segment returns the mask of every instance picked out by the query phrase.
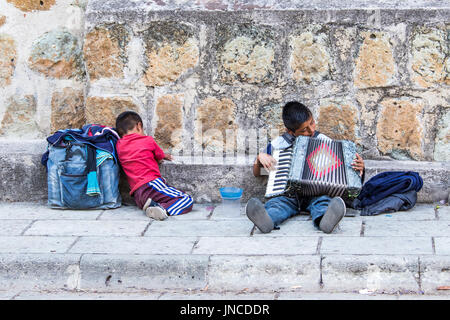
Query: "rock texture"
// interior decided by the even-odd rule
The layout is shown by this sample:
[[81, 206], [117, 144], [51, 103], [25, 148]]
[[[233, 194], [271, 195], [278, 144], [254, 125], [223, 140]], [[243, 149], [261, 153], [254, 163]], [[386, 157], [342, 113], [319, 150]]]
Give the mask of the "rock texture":
[[140, 111], [138, 107], [134, 102], [132, 98], [128, 97], [88, 97], [86, 101], [86, 122], [93, 124], [99, 124], [112, 127], [115, 127], [115, 121], [118, 115], [123, 112], [128, 110], [138, 112]]
[[411, 50], [412, 54], [412, 62], [413, 78], [416, 84], [422, 87], [427, 88], [442, 83], [450, 85], [450, 60], [449, 56], [450, 52], [450, 48], [448, 36], [449, 31], [442, 28], [418, 27], [412, 41], [412, 46]]
[[382, 108], [382, 113], [377, 125], [377, 131], [378, 147], [381, 152], [397, 158], [409, 157], [415, 160], [422, 160], [424, 155], [422, 142], [424, 131], [423, 124], [420, 120], [420, 115], [424, 107], [422, 103], [405, 99], [387, 99], [381, 102]]
[[358, 112], [355, 106], [346, 104], [326, 103], [320, 107], [320, 112], [317, 124], [318, 130], [333, 139], [342, 140], [346, 140], [357, 141], [356, 131], [358, 118]]
[[328, 43], [326, 33], [316, 34], [310, 31], [299, 34], [301, 35], [291, 37], [291, 44], [292, 52], [290, 61], [290, 65], [293, 72], [293, 78], [297, 81], [302, 81], [308, 83], [324, 80], [330, 75], [330, 66], [332, 63], [332, 59], [327, 44]]
[[39, 11], [43, 11], [50, 10], [51, 7], [55, 4], [56, 0], [8, 0], [6, 1], [12, 4], [19, 9], [26, 12], [35, 11], [35, 10]]
[[228, 83], [233, 83], [237, 81], [252, 83], [266, 83], [271, 81], [274, 76], [275, 66], [275, 50], [273, 40], [273, 35], [269, 28], [258, 26], [242, 24], [233, 27], [225, 26], [220, 26], [218, 30], [219, 46], [219, 52], [218, 56], [219, 66], [219, 73], [223, 82]]
[[16, 55], [17, 55], [15, 42], [10, 36], [0, 35], [0, 88], [9, 85], [13, 76], [16, 65]]
[[61, 129], [72, 128], [81, 128], [86, 122], [84, 103], [84, 92], [81, 90], [75, 90], [69, 87], [64, 89], [61, 91], [55, 92], [52, 97], [51, 104], [52, 111], [51, 116], [51, 133]]
[[78, 127], [85, 123], [98, 123], [114, 126], [117, 115], [124, 110], [135, 110], [142, 116], [146, 132], [153, 135], [167, 151], [181, 149], [179, 155], [207, 155], [223, 149], [229, 155], [246, 153], [250, 159], [272, 139], [285, 131], [281, 115], [286, 101], [298, 100], [308, 106], [315, 117], [318, 130], [336, 139], [355, 140], [359, 152], [366, 159], [430, 161], [450, 161], [448, 133], [450, 97], [450, 6], [447, 1], [426, 0], [385, 1], [381, 0], [283, 1], [268, 0], [236, 1], [228, 0], [206, 1], [64, 0], [6, 0], [0, 6], [0, 110], [2, 139], [13, 139], [7, 133], [23, 130], [26, 137], [40, 137], [60, 128]]
[[154, 137], [157, 143], [166, 151], [167, 149], [170, 153], [171, 148], [179, 147], [182, 141], [183, 121], [184, 116], [183, 112], [184, 98], [184, 94], [168, 94], [158, 98], [156, 105], [155, 115], [157, 119], [157, 124], [154, 133]]
[[148, 86], [162, 86], [175, 81], [183, 74], [196, 65], [199, 59], [199, 49], [192, 29], [188, 25], [173, 23], [158, 22], [156, 23], [151, 23], [148, 29], [143, 33], [143, 37], [146, 47], [145, 52], [147, 67], [143, 79], [143, 83]]
[[81, 78], [84, 74], [84, 69], [82, 59], [82, 55], [81, 46], [77, 38], [69, 32], [64, 30], [53, 30], [44, 34], [34, 42], [31, 50], [31, 54], [29, 58], [29, 62], [30, 68], [48, 77], [52, 77], [62, 79]]
[[237, 126], [235, 116], [236, 110], [236, 106], [232, 100], [228, 98], [219, 99], [212, 97], [207, 97], [197, 108], [197, 115], [196, 120], [198, 125], [201, 126], [201, 137], [198, 142], [202, 144], [203, 149], [210, 151], [223, 150], [229, 149], [234, 150], [235, 144]]
[[120, 25], [112, 25], [108, 26], [100, 26], [95, 28], [86, 35], [83, 50], [87, 69], [91, 82], [102, 78], [123, 78], [123, 69], [126, 64], [126, 46], [129, 41], [130, 37], [126, 29]]
[[10, 137], [14, 139], [21, 138], [30, 139], [40, 137], [36, 119], [36, 100], [34, 96], [30, 95], [28, 95], [21, 97], [11, 97], [6, 100], [7, 108], [0, 125], [0, 135], [4, 137]]
[[393, 84], [396, 70], [396, 66], [394, 60], [392, 44], [390, 43], [389, 36], [381, 32], [363, 32], [362, 36], [364, 40], [360, 48], [358, 56], [355, 62], [355, 78], [354, 82], [356, 87], [360, 88], [381, 87], [388, 86]]

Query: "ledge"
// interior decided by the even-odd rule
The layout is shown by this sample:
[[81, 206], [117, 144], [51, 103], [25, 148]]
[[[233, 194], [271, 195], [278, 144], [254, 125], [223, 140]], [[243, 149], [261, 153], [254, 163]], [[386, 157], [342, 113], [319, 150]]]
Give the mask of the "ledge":
[[[251, 168], [253, 157], [241, 158], [236, 158], [231, 161], [224, 161], [218, 162], [216, 158], [195, 158], [177, 157], [175, 163], [167, 162], [161, 165], [161, 174], [169, 184], [192, 195], [196, 203], [221, 202], [219, 188], [225, 186], [238, 186], [244, 189], [242, 201], [246, 201], [251, 197], [257, 197], [262, 198], [265, 192], [264, 184], [266, 177], [254, 177]], [[47, 201], [47, 190], [46, 169], [40, 164], [41, 157], [46, 149], [46, 142], [42, 140], [32, 140], [28, 141], [0, 141], [0, 201]], [[436, 183], [448, 183], [450, 179], [450, 162], [445, 162], [366, 160], [366, 181], [378, 173], [386, 171], [417, 171], [424, 180], [424, 186], [418, 194], [418, 202], [431, 202], [430, 187]], [[125, 178], [121, 177], [120, 189], [125, 203], [133, 203], [132, 199], [128, 194], [128, 188]]]

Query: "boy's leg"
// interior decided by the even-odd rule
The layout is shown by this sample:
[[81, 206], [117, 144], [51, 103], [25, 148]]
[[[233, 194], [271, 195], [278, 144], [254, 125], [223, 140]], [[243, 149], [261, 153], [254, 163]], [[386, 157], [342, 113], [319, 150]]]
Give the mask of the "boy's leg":
[[165, 182], [162, 178], [158, 178], [148, 183], [149, 186], [152, 191], [149, 195], [149, 197], [163, 207], [167, 212], [170, 216], [184, 214], [190, 212], [193, 206], [193, 200], [191, 196], [168, 185]]
[[323, 195], [325, 196], [316, 197], [311, 200], [307, 208], [310, 213], [315, 226], [325, 233], [330, 233], [333, 231], [345, 214], [346, 208], [344, 201], [339, 197], [329, 198], [331, 197]]
[[276, 227], [289, 218], [299, 213], [299, 205], [297, 199], [284, 196], [279, 196], [268, 200], [265, 204], [265, 208], [268, 214], [274, 222], [274, 226]]
[[150, 218], [157, 220], [164, 220], [168, 217], [167, 212], [164, 208], [151, 198], [155, 196], [154, 191], [147, 183], [136, 190], [133, 195], [135, 201], [137, 206], [141, 209], [143, 209], [144, 213]]
[[249, 200], [246, 207], [246, 213], [249, 219], [264, 233], [268, 233], [284, 221], [299, 212], [297, 200], [295, 198], [291, 198], [280, 196], [268, 200], [264, 206], [262, 202], [255, 198]]

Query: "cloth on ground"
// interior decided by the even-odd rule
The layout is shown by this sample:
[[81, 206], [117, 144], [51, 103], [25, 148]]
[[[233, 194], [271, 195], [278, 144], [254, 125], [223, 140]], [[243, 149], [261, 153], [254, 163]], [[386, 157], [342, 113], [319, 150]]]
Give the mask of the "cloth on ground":
[[399, 211], [405, 211], [413, 207], [417, 200], [417, 193], [414, 189], [404, 193], [395, 193], [388, 196], [372, 204], [362, 208], [360, 215], [363, 216], [370, 216], [377, 215], [383, 213], [389, 213]]
[[388, 171], [376, 175], [370, 179], [363, 185], [360, 193], [357, 198], [353, 202], [352, 207], [356, 209], [361, 209], [377, 202], [393, 194], [403, 194], [412, 190], [416, 192], [420, 191], [423, 185], [423, 180], [417, 172], [409, 171], [404, 172], [402, 171]]

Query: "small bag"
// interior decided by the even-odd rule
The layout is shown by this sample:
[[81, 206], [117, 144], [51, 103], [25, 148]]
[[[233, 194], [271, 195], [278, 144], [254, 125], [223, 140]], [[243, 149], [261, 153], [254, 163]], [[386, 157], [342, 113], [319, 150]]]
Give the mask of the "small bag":
[[53, 208], [68, 209], [103, 209], [116, 208], [121, 206], [121, 196], [119, 190], [119, 166], [113, 156], [88, 144], [78, 142], [68, 137], [64, 137], [56, 146], [49, 143], [48, 148], [47, 170], [48, 192], [48, 205]]

